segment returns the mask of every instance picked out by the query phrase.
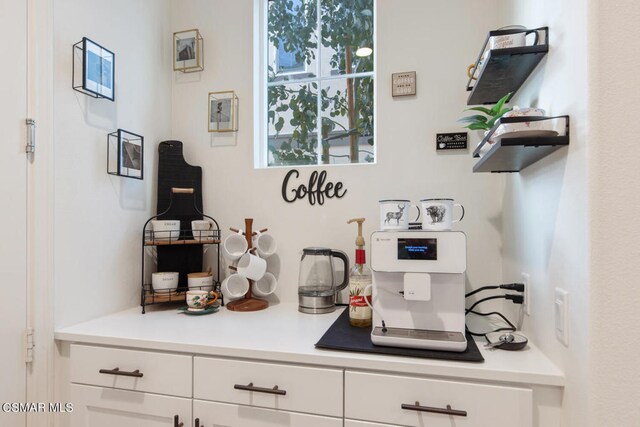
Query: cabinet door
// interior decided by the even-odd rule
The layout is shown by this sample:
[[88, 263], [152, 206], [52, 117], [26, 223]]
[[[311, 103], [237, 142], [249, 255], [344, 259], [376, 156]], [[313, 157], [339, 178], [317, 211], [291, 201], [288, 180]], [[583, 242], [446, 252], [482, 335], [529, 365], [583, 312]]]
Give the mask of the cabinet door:
[[393, 427], [392, 425], [388, 424], [383, 424], [367, 422], [362, 421], [350, 420], [345, 420], [345, 422], [344, 427]]
[[532, 390], [526, 388], [430, 379], [424, 378], [347, 371], [345, 375], [345, 418], [378, 422], [384, 424], [420, 427], [424, 426], [435, 427], [531, 427], [533, 418]]
[[240, 405], [218, 403], [194, 400], [193, 411], [195, 419], [193, 425], [201, 427], [272, 427], [276, 426], [283, 427], [343, 427], [343, 419], [266, 409]]
[[105, 388], [71, 384], [71, 400], [74, 405], [74, 410], [71, 416], [71, 427], [175, 427], [174, 417], [178, 414], [179, 420], [186, 427], [190, 427], [192, 400], [188, 399]]

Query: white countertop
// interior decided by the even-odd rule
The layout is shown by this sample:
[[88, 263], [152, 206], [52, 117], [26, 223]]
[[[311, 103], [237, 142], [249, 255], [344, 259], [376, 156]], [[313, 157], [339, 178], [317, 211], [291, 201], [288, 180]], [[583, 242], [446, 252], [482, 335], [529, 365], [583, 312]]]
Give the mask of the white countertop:
[[189, 316], [177, 313], [174, 308], [160, 307], [147, 307], [147, 313], [142, 316], [140, 308], [131, 309], [66, 328], [56, 330], [54, 337], [58, 340], [88, 344], [117, 346], [156, 350], [295, 363], [409, 374], [551, 386], [564, 386], [564, 374], [531, 342], [525, 350], [514, 352], [485, 350], [479, 341], [479, 346], [485, 359], [484, 363], [459, 362], [394, 356], [316, 349], [314, 345], [340, 314], [341, 310], [326, 315], [310, 315], [298, 313], [296, 304], [277, 304], [263, 311], [248, 313], [233, 312], [223, 308], [215, 314], [204, 316]]

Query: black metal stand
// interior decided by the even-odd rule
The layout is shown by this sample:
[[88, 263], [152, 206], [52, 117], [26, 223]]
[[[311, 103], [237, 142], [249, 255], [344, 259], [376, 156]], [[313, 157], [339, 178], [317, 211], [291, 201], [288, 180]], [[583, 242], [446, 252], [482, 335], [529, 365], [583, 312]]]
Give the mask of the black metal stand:
[[[145, 251], [147, 247], [167, 247], [187, 249], [199, 246], [214, 245], [217, 251], [216, 274], [213, 280], [213, 290], [219, 294], [221, 303], [224, 307], [224, 300], [221, 292], [220, 271], [220, 252], [219, 248], [221, 232], [219, 225], [214, 218], [203, 213], [197, 205], [194, 188], [172, 188], [169, 204], [166, 210], [148, 219], [144, 224], [142, 236], [142, 269], [141, 307], [144, 315], [146, 305], [174, 302], [184, 302], [187, 289], [182, 288], [161, 290], [154, 290], [151, 284], [145, 284]], [[196, 212], [204, 218], [211, 220], [216, 225], [214, 229], [199, 231], [182, 228], [178, 231], [166, 231], [158, 232], [146, 229], [152, 220], [167, 215], [172, 207], [175, 194], [192, 194], [194, 201], [193, 206]], [[190, 289], [203, 289], [203, 286]], [[203, 271], [202, 265], [200, 271]]]

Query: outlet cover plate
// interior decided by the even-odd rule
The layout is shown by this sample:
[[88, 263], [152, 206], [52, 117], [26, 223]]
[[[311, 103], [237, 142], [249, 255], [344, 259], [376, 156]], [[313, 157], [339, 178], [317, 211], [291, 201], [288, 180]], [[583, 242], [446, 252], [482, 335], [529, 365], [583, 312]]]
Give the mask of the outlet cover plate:
[[522, 272], [524, 273], [521, 273], [521, 280], [524, 285], [525, 285], [524, 298], [524, 304], [523, 302], [525, 314], [529, 316], [531, 315], [531, 309], [530, 286], [530, 275], [527, 273]]
[[569, 337], [568, 324], [569, 323], [568, 314], [569, 310], [568, 305], [568, 292], [560, 288], [555, 288], [554, 304], [555, 333], [558, 340], [566, 346], [568, 346]]

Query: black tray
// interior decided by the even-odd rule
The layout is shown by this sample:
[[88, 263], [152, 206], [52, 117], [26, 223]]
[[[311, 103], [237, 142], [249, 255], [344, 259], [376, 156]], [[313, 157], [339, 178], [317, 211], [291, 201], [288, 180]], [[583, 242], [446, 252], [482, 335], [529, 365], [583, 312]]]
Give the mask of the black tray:
[[468, 344], [467, 349], [463, 352], [455, 352], [417, 349], [378, 346], [373, 344], [370, 338], [371, 328], [362, 328], [352, 327], [349, 322], [348, 307], [333, 324], [315, 345], [316, 348], [358, 352], [422, 358], [435, 359], [470, 362], [483, 362], [484, 359], [473, 338], [468, 333], [466, 336]]

